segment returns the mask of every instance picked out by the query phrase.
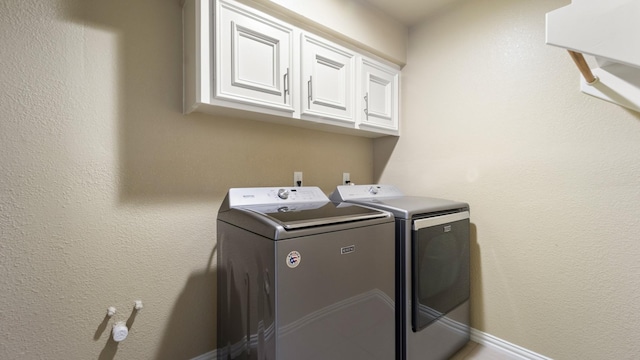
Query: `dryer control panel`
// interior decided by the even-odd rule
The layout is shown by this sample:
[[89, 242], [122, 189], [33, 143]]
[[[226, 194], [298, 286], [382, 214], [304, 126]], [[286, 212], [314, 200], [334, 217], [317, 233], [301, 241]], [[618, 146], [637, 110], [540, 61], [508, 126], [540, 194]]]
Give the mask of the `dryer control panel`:
[[404, 195], [401, 191], [394, 186], [390, 185], [341, 185], [336, 188], [336, 190], [331, 194], [330, 199], [335, 202], [340, 202], [353, 200], [357, 200], [387, 197], [400, 197]]

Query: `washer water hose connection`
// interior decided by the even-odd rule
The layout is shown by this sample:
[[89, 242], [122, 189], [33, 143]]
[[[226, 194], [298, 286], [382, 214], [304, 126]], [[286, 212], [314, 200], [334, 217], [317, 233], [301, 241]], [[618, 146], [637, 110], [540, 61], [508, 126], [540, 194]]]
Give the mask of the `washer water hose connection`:
[[113, 327], [112, 332], [113, 340], [116, 342], [120, 342], [124, 340], [125, 340], [128, 335], [128, 329], [125, 323], [126, 322], [117, 322]]

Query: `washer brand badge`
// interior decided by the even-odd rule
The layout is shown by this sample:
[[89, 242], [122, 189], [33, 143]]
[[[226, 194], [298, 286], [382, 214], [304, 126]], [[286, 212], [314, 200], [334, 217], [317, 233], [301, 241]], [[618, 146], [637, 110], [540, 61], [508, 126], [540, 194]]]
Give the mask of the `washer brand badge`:
[[451, 230], [451, 225], [448, 225], [444, 226], [444, 232], [450, 232]]
[[299, 252], [295, 251], [291, 251], [287, 256], [286, 262], [288, 267], [293, 268], [297, 267], [300, 263], [301, 259], [301, 256]]
[[350, 245], [352, 246], [342, 247], [340, 251], [340, 252], [342, 255], [350, 253], [355, 251], [355, 245]]

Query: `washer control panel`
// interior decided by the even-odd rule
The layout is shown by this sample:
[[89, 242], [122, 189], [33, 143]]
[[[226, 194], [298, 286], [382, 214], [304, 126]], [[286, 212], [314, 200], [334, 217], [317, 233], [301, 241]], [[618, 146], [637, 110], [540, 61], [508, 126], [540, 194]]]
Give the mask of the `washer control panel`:
[[233, 188], [229, 190], [229, 207], [257, 205], [282, 204], [325, 202], [329, 201], [328, 197], [317, 187], [305, 186], [307, 187], [271, 187], [249, 188]]
[[401, 191], [394, 186], [390, 185], [339, 185], [330, 197], [333, 202], [338, 202], [361, 199], [368, 199], [384, 197], [399, 197], [404, 195]]

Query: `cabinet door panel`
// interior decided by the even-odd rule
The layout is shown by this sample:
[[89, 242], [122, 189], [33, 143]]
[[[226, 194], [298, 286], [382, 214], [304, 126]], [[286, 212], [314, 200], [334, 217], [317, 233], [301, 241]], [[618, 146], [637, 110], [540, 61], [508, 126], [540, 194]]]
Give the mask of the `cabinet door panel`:
[[232, 68], [232, 80], [231, 85], [273, 94], [278, 96], [282, 96], [282, 91], [279, 77], [278, 60], [279, 56], [278, 51], [278, 39], [255, 33], [249, 29], [232, 23], [233, 35], [233, 46], [234, 51], [231, 62]]
[[398, 82], [399, 72], [392, 68], [364, 59], [363, 58], [362, 69], [362, 112], [360, 125], [379, 127], [395, 130], [398, 130]]
[[354, 74], [355, 54], [347, 51], [327, 42], [309, 36], [304, 34], [302, 48], [303, 74], [302, 79], [306, 82], [303, 86], [303, 114], [316, 116], [328, 119], [344, 121], [354, 123], [353, 106], [353, 101], [355, 81]]
[[292, 61], [292, 44], [293, 29], [255, 11], [250, 13], [238, 6], [220, 1], [218, 9], [219, 13], [217, 29], [216, 64], [218, 77], [216, 83], [215, 97], [261, 106], [293, 111], [290, 90], [290, 81], [289, 77]]
[[315, 83], [312, 82], [312, 94], [311, 96], [313, 105], [331, 107], [339, 110], [346, 111], [348, 106], [348, 100], [346, 96], [346, 87], [345, 80], [347, 75], [345, 74], [346, 70], [344, 64], [332, 60], [321, 56], [317, 54], [313, 66], [314, 71], [312, 76], [316, 79]]
[[368, 111], [368, 115], [391, 121], [392, 115], [391, 98], [393, 90], [393, 84], [392, 79], [378, 77], [372, 74], [369, 74], [368, 89], [369, 102]]

